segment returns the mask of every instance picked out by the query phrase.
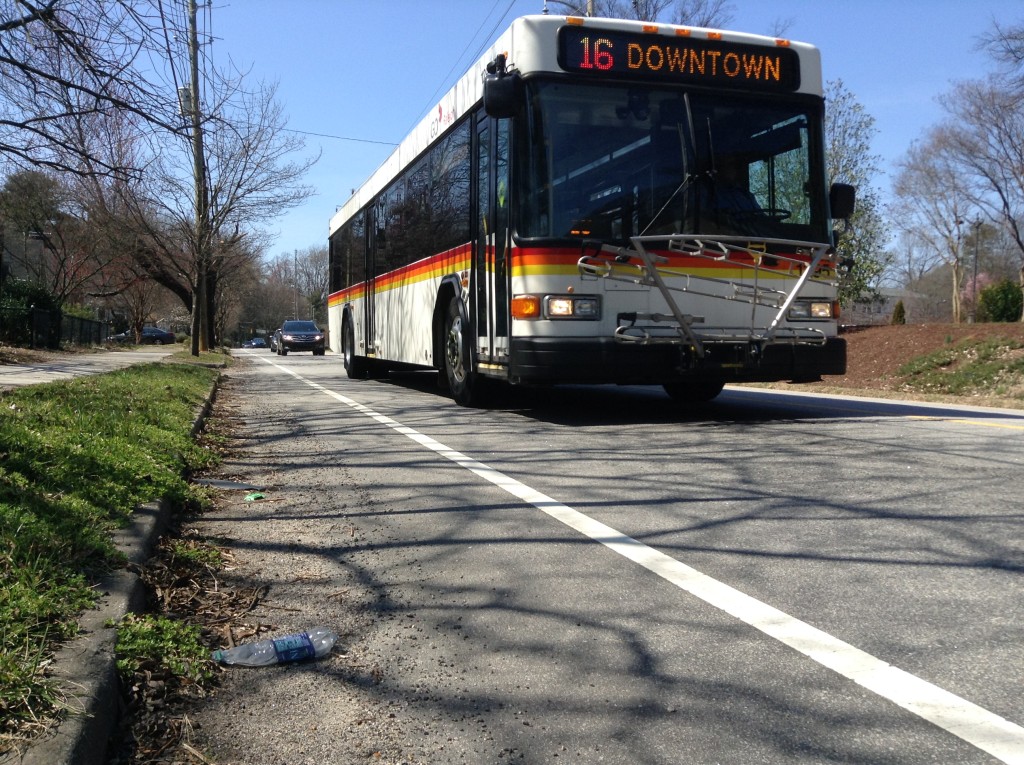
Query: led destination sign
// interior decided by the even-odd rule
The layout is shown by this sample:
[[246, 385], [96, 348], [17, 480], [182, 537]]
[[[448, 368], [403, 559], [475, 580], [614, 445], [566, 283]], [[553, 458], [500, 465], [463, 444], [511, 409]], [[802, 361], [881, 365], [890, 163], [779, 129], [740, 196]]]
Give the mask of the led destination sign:
[[595, 75], [611, 75], [767, 91], [795, 91], [800, 85], [799, 56], [794, 50], [780, 46], [760, 46], [681, 36], [677, 37], [606, 30], [582, 26], [564, 26], [559, 31], [559, 63], [563, 70]]

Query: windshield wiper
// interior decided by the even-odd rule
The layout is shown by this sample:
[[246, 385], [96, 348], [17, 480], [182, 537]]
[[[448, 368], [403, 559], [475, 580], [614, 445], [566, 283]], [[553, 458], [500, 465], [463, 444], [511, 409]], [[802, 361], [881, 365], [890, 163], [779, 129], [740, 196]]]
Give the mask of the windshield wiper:
[[[699, 167], [695, 122], [689, 93], [683, 93], [683, 100], [686, 117], [686, 129], [689, 140], [683, 130], [684, 126], [680, 122], [676, 125], [680, 144], [683, 164], [683, 178], [664, 204], [654, 215], [640, 235], [646, 234], [655, 224], [677, 196], [686, 191], [696, 181], [704, 179], [714, 182], [714, 155], [712, 150], [711, 157], [712, 169], [692, 172], [690, 168], [691, 151], [694, 158], [694, 164]], [[700, 196], [698, 192], [694, 204], [694, 219], [700, 219]], [[689, 218], [685, 196], [684, 199], [682, 220], [684, 228]], [[709, 149], [711, 145], [711, 123], [708, 119], [708, 133]]]

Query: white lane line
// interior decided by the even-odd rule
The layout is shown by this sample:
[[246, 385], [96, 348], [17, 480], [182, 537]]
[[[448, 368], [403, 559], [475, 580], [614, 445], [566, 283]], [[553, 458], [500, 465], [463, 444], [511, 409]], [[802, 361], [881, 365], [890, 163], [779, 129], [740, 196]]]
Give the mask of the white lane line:
[[694, 596], [736, 618], [867, 689], [951, 733], [1007, 764], [1024, 765], [1024, 728], [937, 686], [900, 669], [711, 577], [533, 489], [519, 481], [444, 445], [434, 439], [279, 365], [268, 362], [341, 403], [404, 435], [540, 510], [569, 527], [614, 551]]

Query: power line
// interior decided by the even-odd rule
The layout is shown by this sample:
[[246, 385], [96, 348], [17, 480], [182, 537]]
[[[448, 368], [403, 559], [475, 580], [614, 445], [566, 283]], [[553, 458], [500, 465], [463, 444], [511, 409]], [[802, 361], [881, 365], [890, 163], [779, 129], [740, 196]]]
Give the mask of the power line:
[[490, 44], [495, 34], [506, 19], [513, 8], [514, 4], [514, 0], [509, 0], [509, 3], [501, 17], [495, 22], [490, 31], [484, 38], [472, 58], [474, 60], [480, 56], [489, 43]]
[[380, 141], [350, 137], [315, 132], [284, 128], [283, 130], [304, 135], [314, 136], [339, 140], [391, 146], [397, 146], [397, 143]]
[[[422, 114], [431, 108], [436, 102], [439, 94], [451, 87], [449, 79], [454, 71], [458, 68], [473, 44], [480, 36], [480, 32], [489, 19], [493, 16], [501, 0], [495, 0], [490, 9], [484, 16], [477, 29], [469, 39], [463, 50], [430, 98], [427, 106]], [[491, 41], [494, 34], [507, 17], [514, 7], [515, 0], [509, 0], [505, 10], [479, 44], [477, 49], [470, 57], [470, 61], [475, 61]]]
[[447, 89], [448, 80], [460, 65], [470, 48], [474, 43], [487, 21], [495, 11], [498, 5], [501, 0], [495, 0], [490, 9], [483, 18], [476, 30], [467, 42], [463, 50], [442, 79], [437, 89], [429, 98], [429, 102], [426, 108], [431, 108], [436, 101], [437, 97], [443, 89]]

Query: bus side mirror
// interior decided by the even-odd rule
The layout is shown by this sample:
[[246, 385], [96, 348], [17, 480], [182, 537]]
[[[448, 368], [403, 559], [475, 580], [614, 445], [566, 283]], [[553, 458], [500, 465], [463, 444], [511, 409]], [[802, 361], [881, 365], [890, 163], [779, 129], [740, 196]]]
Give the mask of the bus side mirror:
[[505, 64], [505, 56], [499, 54], [494, 61], [488, 65], [483, 84], [483, 103], [486, 114], [491, 117], [500, 119], [514, 116], [519, 108], [521, 96], [521, 84], [519, 72], [507, 72]]
[[854, 186], [848, 184], [838, 183], [833, 183], [830, 189], [829, 198], [831, 215], [832, 219], [847, 219], [851, 217], [855, 211], [856, 197], [856, 190]]

